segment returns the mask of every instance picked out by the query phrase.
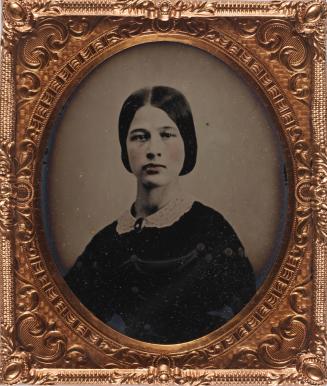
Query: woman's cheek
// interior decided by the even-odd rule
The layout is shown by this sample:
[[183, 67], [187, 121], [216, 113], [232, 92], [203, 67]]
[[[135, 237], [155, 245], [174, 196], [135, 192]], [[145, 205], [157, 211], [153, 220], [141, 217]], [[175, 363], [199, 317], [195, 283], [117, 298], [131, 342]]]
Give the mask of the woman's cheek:
[[130, 149], [129, 153], [128, 151], [128, 156], [129, 162], [131, 169], [133, 172], [137, 172], [140, 168], [141, 166], [142, 158], [140, 154], [140, 152], [135, 149]]
[[185, 156], [184, 144], [182, 141], [182, 143], [171, 147], [170, 150], [170, 159], [175, 162], [179, 164], [184, 162]]

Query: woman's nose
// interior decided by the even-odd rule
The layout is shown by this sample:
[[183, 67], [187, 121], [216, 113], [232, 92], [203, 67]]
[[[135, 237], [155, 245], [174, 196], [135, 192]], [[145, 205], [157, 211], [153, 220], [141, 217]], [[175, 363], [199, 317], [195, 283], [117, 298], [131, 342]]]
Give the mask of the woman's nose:
[[148, 143], [148, 147], [146, 155], [148, 159], [153, 159], [156, 157], [160, 157], [162, 153], [161, 144], [160, 145], [160, 140], [155, 139], [151, 139]]
[[156, 153], [151, 151], [148, 151], [146, 155], [149, 160], [152, 160], [156, 158], [157, 157], [161, 157], [161, 153], [159, 152]]

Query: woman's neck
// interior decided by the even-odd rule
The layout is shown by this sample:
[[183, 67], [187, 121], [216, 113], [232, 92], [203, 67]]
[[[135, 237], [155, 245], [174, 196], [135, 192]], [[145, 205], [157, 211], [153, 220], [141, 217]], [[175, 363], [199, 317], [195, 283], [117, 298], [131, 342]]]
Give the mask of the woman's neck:
[[178, 184], [174, 184], [173, 186], [170, 185], [162, 187], [153, 187], [150, 189], [146, 188], [142, 185], [138, 185], [137, 190], [137, 197], [134, 205], [135, 217], [138, 218], [142, 217], [146, 217], [154, 213], [163, 207], [173, 198], [180, 192], [180, 188]]

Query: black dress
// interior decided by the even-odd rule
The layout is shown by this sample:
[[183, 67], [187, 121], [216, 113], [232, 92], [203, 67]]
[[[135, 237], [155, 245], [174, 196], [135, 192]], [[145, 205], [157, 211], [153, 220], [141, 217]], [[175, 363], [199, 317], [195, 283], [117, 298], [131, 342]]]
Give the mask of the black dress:
[[205, 335], [227, 322], [247, 304], [256, 291], [254, 274], [251, 265], [237, 236], [225, 219], [216, 211], [194, 200], [190, 209], [171, 225], [159, 228], [153, 227], [141, 227], [140, 221], [136, 222], [135, 229], [122, 234], [117, 233], [117, 221], [107, 226], [94, 237], [65, 278], [69, 286], [82, 303], [101, 320], [127, 336], [147, 342], [167, 344], [185, 342]]

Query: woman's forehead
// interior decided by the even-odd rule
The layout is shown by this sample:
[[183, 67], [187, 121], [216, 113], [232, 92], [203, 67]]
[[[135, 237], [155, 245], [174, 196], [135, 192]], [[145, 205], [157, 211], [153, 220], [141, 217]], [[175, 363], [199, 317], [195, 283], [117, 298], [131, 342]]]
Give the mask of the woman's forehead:
[[167, 127], [167, 128], [172, 127], [177, 127], [175, 123], [168, 115], [165, 111], [159, 108], [150, 105], [146, 105], [137, 110], [132, 121], [130, 126], [130, 130], [133, 129], [142, 128], [151, 129]]

